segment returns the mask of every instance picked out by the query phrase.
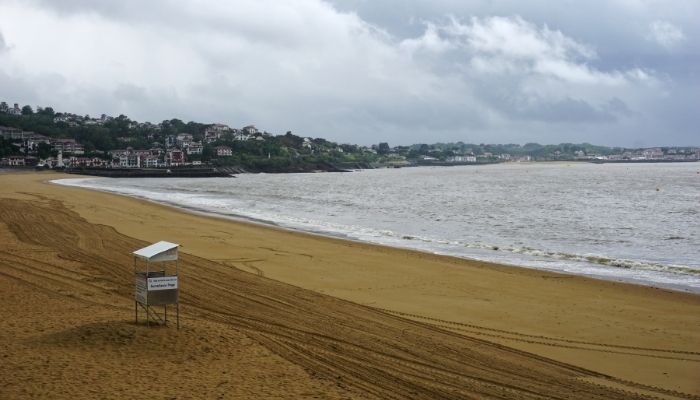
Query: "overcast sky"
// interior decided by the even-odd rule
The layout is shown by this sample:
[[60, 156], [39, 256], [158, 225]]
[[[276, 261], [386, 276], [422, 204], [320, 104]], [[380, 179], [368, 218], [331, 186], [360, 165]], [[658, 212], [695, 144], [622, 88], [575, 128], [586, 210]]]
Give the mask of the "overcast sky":
[[172, 118], [240, 127], [250, 124], [279, 135], [289, 130], [301, 136], [321, 137], [344, 143], [371, 144], [386, 140], [390, 145], [455, 141], [483, 143], [578, 142], [625, 146], [700, 145], [700, 1], [694, 0], [527, 0], [233, 0], [229, 1], [169, 0], [0, 0], [0, 100], [93, 115], [123, 113], [136, 120], [157, 122]]

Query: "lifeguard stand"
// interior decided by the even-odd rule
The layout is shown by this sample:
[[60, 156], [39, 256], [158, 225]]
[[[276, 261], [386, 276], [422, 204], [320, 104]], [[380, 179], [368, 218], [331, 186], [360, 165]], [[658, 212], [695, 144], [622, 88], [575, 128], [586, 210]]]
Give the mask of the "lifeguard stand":
[[[135, 285], [135, 321], [138, 325], [138, 311], [140, 306], [146, 313], [146, 325], [149, 326], [151, 321], [167, 325], [167, 306], [174, 304], [176, 308], [177, 327], [179, 330], [179, 295], [178, 272], [178, 251], [179, 245], [165, 241], [161, 241], [133, 252], [133, 257]], [[163, 316], [159, 315], [153, 306], [163, 306]], [[158, 263], [163, 269], [151, 270], [151, 263]], [[138, 264], [143, 265], [139, 270]], [[171, 266], [169, 270], [164, 267]], [[141, 263], [136, 262], [140, 259]]]

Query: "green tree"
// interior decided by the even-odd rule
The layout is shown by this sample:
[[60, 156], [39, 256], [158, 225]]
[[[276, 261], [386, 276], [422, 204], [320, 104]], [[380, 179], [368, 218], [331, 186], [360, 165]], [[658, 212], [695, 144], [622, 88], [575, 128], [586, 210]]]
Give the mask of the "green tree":
[[207, 144], [203, 146], [202, 154], [201, 158], [203, 162], [204, 162], [208, 161], [212, 159], [214, 155], [214, 149], [212, 146]]
[[84, 146], [84, 151], [86, 155], [90, 155], [94, 153], [95, 153], [96, 149], [92, 142], [86, 142]]
[[52, 149], [51, 145], [47, 143], [41, 142], [38, 146], [38, 157], [41, 159], [45, 159], [51, 156], [51, 149]]
[[388, 143], [384, 142], [380, 143], [379, 143], [377, 152], [379, 153], [377, 154], [383, 155], [388, 154], [390, 151], [390, 147]]
[[45, 107], [39, 112], [37, 113], [39, 114], [53, 118], [55, 116], [55, 112], [53, 108], [51, 107]]
[[26, 105], [22, 107], [21, 111], [22, 115], [30, 115], [34, 114], [32, 107], [30, 105]]
[[192, 134], [195, 140], [200, 141], [203, 137], [204, 131], [207, 125], [190, 121], [183, 127], [183, 131]]

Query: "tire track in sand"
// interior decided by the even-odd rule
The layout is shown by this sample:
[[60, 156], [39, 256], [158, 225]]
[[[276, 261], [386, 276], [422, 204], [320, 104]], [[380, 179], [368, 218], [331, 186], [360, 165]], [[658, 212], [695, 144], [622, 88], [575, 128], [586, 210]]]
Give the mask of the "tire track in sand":
[[[452, 332], [431, 324], [367, 307], [268, 279], [208, 260], [182, 254], [180, 268], [183, 281], [181, 304], [189, 316], [221, 324], [239, 330], [285, 359], [305, 369], [309, 375], [342, 385], [362, 396], [394, 399], [413, 398], [458, 399], [483, 398], [522, 399], [647, 399], [654, 396], [634, 391], [638, 389], [666, 395], [673, 392], [622, 381], [609, 376], [535, 355], [493, 342]], [[105, 295], [105, 303], [118, 299], [120, 304], [128, 304], [132, 294], [131, 252], [146, 243], [121, 235], [109, 227], [90, 224], [72, 211], [55, 202], [0, 199], [0, 219], [6, 224], [0, 234], [12, 240], [15, 247], [34, 248], [38, 245], [56, 252], [56, 257], [43, 257], [38, 253], [0, 253], [0, 268], [14, 277], [51, 290], [61, 289], [77, 292], [70, 295], [82, 300], [94, 300]], [[87, 281], [86, 277], [116, 285], [108, 289]], [[622, 387], [613, 387], [587, 381], [617, 382]], [[694, 399], [698, 397], [685, 394], [674, 394], [675, 398]], [[80, 274], [65, 273], [71, 268], [80, 268]], [[124, 308], [126, 319], [131, 317], [129, 307]], [[37, 271], [32, 271], [36, 260]]]
[[[427, 321], [432, 325], [444, 328], [468, 332], [486, 336], [496, 337], [511, 340], [518, 340], [530, 343], [543, 344], [548, 344], [548, 342], [556, 342], [550, 344], [555, 347], [560, 342], [565, 343], [595, 346], [606, 348], [611, 348], [646, 351], [647, 352], [688, 355], [700, 357], [700, 352], [669, 349], [651, 348], [611, 344], [576, 340], [538, 335], [531, 335], [518, 332], [492, 328], [477, 325], [445, 320], [424, 316], [375, 307], [372, 307], [377, 310], [391, 314], [422, 321]], [[586, 350], [595, 350], [582, 347], [574, 347], [559, 345], [563, 347], [578, 348]], [[518, 339], [516, 338], [543, 339], [541, 342], [525, 339]], [[683, 359], [681, 360], [700, 362], [700, 359]], [[490, 334], [484, 333], [481, 331], [494, 332], [505, 335]], [[635, 353], [621, 353], [623, 354], [642, 355]], [[461, 328], [472, 328], [472, 331]], [[509, 335], [514, 337], [504, 336]]]

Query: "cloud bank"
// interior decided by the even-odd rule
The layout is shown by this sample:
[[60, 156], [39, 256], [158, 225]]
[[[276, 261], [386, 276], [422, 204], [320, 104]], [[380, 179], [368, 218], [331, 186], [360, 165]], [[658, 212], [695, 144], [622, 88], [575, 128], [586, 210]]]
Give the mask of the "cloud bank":
[[[174, 1], [0, 1], [0, 96], [4, 100], [92, 114], [126, 114], [138, 120], [159, 121], [170, 117], [207, 122], [224, 122], [237, 127], [253, 123], [276, 134], [291, 130], [300, 135], [325, 137], [336, 141], [366, 144], [385, 141], [395, 144], [459, 140], [477, 142], [538, 142], [585, 141], [614, 145], [696, 144], [697, 113], [686, 112], [698, 78], [676, 65], [675, 54], [686, 55], [683, 62], [697, 62], [697, 44], [691, 30], [672, 24], [670, 16], [652, 18], [630, 6], [627, 17], [635, 17], [647, 27], [631, 37], [657, 46], [659, 58], [643, 59], [647, 51], [619, 57], [609, 46], [564, 21], [529, 15], [515, 8], [493, 14], [476, 7], [471, 10], [438, 4], [433, 13], [424, 2], [409, 2], [419, 14], [407, 16], [403, 23], [413, 29], [402, 31], [400, 22], [387, 22], [381, 18], [382, 8], [344, 8], [319, 0], [209, 2], [200, 0]], [[623, 54], [631, 48], [622, 43], [613, 47]]]

